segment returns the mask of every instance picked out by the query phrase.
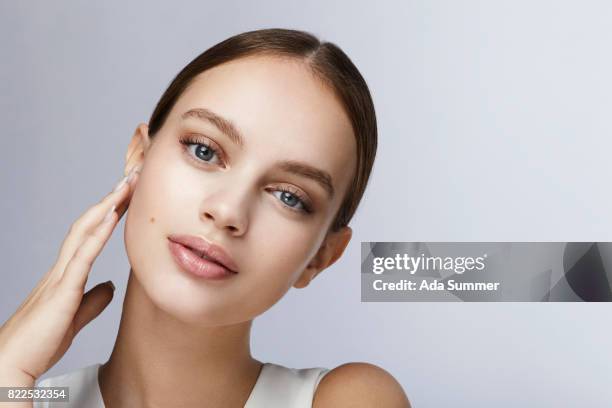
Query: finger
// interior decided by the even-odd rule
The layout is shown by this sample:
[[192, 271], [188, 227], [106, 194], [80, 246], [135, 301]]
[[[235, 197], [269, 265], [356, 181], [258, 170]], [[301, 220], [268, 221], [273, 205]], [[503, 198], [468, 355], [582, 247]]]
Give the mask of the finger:
[[129, 183], [130, 192], [127, 198], [120, 202], [116, 210], [116, 211], [120, 220], [127, 210], [131, 202], [132, 197], [134, 192], [140, 176], [140, 172], [136, 172], [133, 177]]
[[125, 197], [127, 188], [124, 187], [118, 191], [111, 193], [110, 198], [106, 199], [92, 207], [78, 220], [78, 223], [73, 224], [63, 242], [56, 261], [53, 267], [45, 278], [46, 282], [51, 283], [56, 282], [60, 280], [69, 262], [73, 257], [78, 248], [92, 233], [92, 228], [97, 228], [108, 211]]
[[59, 285], [69, 289], [83, 290], [91, 268], [96, 257], [97, 257], [108, 240], [118, 220], [118, 216], [112, 207], [113, 211], [108, 214], [108, 218], [100, 223], [99, 225], [92, 233], [88, 234], [84, 241], [75, 251], [73, 256], [68, 263], [60, 279]]
[[114, 286], [111, 281], [108, 281], [97, 285], [84, 294], [78, 309], [73, 320], [74, 330], [75, 335], [86, 325], [103, 311], [112, 300], [114, 293]]
[[[129, 199], [132, 191], [131, 183], [126, 180], [122, 187], [108, 194], [104, 199], [84, 213], [71, 227], [69, 232], [62, 244], [56, 263], [55, 274], [60, 275], [62, 274], [68, 262], [73, 256], [75, 251], [84, 240], [89, 232], [99, 224], [112, 205], [119, 206], [125, 201]], [[137, 168], [134, 172], [134, 174], [138, 172]]]

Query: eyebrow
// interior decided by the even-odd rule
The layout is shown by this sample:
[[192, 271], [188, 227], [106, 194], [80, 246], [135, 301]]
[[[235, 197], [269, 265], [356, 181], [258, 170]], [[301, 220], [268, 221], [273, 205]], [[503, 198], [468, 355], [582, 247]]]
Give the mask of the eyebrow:
[[[311, 179], [320, 185], [326, 192], [330, 199], [334, 197], [334, 188], [332, 183], [332, 179], [329, 173], [305, 163], [292, 160], [284, 160], [276, 163], [277, 167], [284, 171]], [[223, 133], [228, 136], [233, 143], [239, 145], [240, 147], [244, 146], [244, 138], [233, 122], [205, 108], [194, 108], [183, 113], [180, 117], [184, 120], [188, 118], [196, 118], [210, 123]]]
[[334, 190], [331, 176], [327, 172], [314, 167], [305, 163], [289, 160], [277, 162], [278, 167], [287, 172], [306, 177], [316, 182], [323, 187], [330, 199], [334, 197]]
[[233, 143], [237, 144], [242, 147], [244, 144], [244, 139], [235, 125], [229, 120], [205, 108], [196, 108], [186, 111], [180, 116], [184, 120], [188, 118], [196, 118], [211, 123], [220, 131], [225, 134], [231, 139]]

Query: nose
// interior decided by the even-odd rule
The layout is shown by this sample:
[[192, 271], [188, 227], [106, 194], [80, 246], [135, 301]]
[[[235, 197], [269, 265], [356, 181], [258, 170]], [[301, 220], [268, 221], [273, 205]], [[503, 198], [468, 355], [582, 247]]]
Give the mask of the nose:
[[202, 201], [201, 219], [205, 222], [212, 221], [218, 229], [229, 231], [233, 235], [241, 235], [246, 232], [247, 224], [246, 208], [247, 192], [238, 188], [233, 188], [229, 186], [224, 186], [213, 192], [208, 191], [206, 198]]

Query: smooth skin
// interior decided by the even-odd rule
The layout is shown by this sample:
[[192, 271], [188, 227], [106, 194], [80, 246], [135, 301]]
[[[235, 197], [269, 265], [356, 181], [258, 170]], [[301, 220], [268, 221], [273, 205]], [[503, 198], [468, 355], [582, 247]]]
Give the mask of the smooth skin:
[[[0, 355], [9, 357], [0, 362], [1, 384], [31, 384], [61, 357], [80, 328], [100, 313], [112, 298], [112, 290], [105, 283], [83, 296], [83, 290], [91, 265], [129, 203], [125, 227], [125, 243], [130, 269], [120, 326], [111, 356], [98, 372], [100, 388], [106, 408], [169, 406], [197, 407], [204, 401], [211, 407], [243, 407], [257, 380], [262, 364], [250, 355], [250, 331], [253, 319], [274, 305], [291, 287], [303, 288], [341, 256], [353, 233], [348, 226], [336, 232], [327, 231], [351, 182], [355, 164], [354, 135], [342, 107], [331, 92], [299, 62], [272, 57], [250, 57], [230, 62], [202, 73], [180, 97], [154, 139], [149, 137], [147, 124], [138, 125], [126, 152], [125, 172], [139, 168], [128, 189], [111, 194], [87, 213], [69, 235], [51, 281], [74, 283], [49, 284], [47, 275], [25, 304], [0, 330]], [[313, 407], [411, 407], [403, 389], [391, 374], [373, 364], [353, 362], [332, 369], [317, 386]], [[179, 270], [168, 252], [166, 236], [172, 233], [199, 235], [225, 248], [237, 263], [239, 274], [224, 282], [206, 282]], [[331, 174], [336, 193], [331, 199], [312, 181], [284, 172], [273, 166], [277, 159], [305, 161]], [[208, 108], [232, 122], [243, 134], [244, 144], [241, 148], [210, 123], [194, 118], [184, 119], [181, 114], [195, 108]], [[312, 200], [314, 211], [307, 215], [289, 207], [278, 195], [280, 186], [290, 186]], [[220, 155], [206, 162], [194, 155], [193, 145], [188, 150], [178, 140], [184, 134], [196, 134], [216, 149]], [[114, 204], [120, 208], [110, 224], [100, 224], [104, 214]], [[77, 312], [81, 299], [89, 299], [87, 312]], [[49, 334], [39, 326], [56, 329]], [[46, 350], [33, 354], [28, 350]]]

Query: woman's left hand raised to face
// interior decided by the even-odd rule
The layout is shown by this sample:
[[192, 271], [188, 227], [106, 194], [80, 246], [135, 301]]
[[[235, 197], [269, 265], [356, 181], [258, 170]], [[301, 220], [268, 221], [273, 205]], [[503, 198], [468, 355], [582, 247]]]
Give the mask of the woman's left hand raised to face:
[[33, 386], [36, 380], [50, 368], [65, 354], [77, 333], [87, 324], [102, 312], [112, 299], [114, 287], [110, 281], [98, 284], [84, 294], [84, 290], [93, 263], [110, 237], [122, 215], [127, 211], [139, 175], [140, 167], [136, 165], [130, 172], [111, 192], [81, 215], [72, 225], [62, 244], [55, 264], [51, 267], [16, 311], [0, 328], [0, 386], [22, 387]]

